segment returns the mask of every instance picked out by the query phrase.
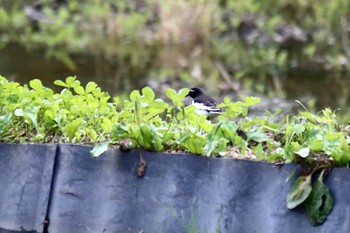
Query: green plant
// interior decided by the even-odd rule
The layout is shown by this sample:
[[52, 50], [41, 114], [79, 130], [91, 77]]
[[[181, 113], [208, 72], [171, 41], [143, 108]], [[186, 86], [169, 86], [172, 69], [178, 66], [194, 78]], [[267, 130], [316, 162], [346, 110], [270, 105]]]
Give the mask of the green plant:
[[[27, 85], [22, 86], [14, 82], [9, 82], [1, 76], [1, 121], [0, 131], [3, 141], [44, 142], [54, 141], [84, 143], [104, 142], [111, 139], [116, 142], [122, 139], [130, 139], [132, 147], [142, 147], [149, 150], [161, 151], [181, 148], [197, 154], [216, 155], [226, 151], [231, 147], [239, 148], [243, 155], [248, 148], [258, 155], [258, 159], [270, 161], [281, 160], [288, 162], [296, 161], [300, 156], [306, 161], [310, 161], [320, 156], [331, 158], [337, 166], [346, 166], [350, 162], [348, 145], [350, 140], [346, 128], [338, 124], [335, 113], [328, 109], [323, 110], [321, 115], [317, 115], [306, 112], [302, 112], [292, 117], [287, 117], [285, 124], [279, 124], [272, 121], [278, 112], [273, 114], [268, 112], [262, 117], [251, 118], [247, 116], [249, 107], [259, 103], [259, 98], [249, 97], [243, 101], [232, 102], [227, 97], [219, 106], [224, 110], [215, 123], [195, 114], [193, 106], [184, 107], [181, 101], [189, 91], [185, 88], [177, 92], [172, 89], [165, 90], [168, 100], [157, 99], [153, 90], [147, 86], [140, 91], [132, 91], [129, 99], [122, 102], [117, 96], [112, 102], [109, 95], [101, 90], [94, 82], [89, 82], [84, 88], [75, 77], [69, 77], [64, 81], [58, 80], [54, 83], [64, 89], [59, 93], [55, 93], [50, 89], [43, 86], [39, 80], [33, 80]], [[244, 137], [236, 132], [244, 132]]]
[[[293, 209], [299, 205], [304, 204], [311, 224], [315, 226], [322, 224], [330, 213], [334, 205], [334, 201], [327, 186], [323, 182], [324, 177], [326, 171], [330, 168], [326, 166], [317, 166], [312, 168], [311, 167], [311, 171], [304, 171], [294, 182], [287, 196], [287, 206], [289, 209]], [[312, 177], [318, 170], [322, 171], [318, 174], [318, 178], [312, 183]]]
[[[83, 142], [104, 141], [111, 130], [112, 122], [119, 118], [118, 114], [115, 110], [115, 104], [107, 102], [110, 97], [92, 82], [88, 83], [85, 88], [81, 86], [79, 81], [74, 77], [67, 77], [66, 82], [60, 81], [54, 82], [58, 85], [65, 87], [60, 94], [56, 94], [50, 89], [43, 86], [39, 80], [32, 80], [29, 84], [31, 88], [30, 90], [27, 85], [21, 86], [17, 83], [8, 82], [5, 78], [1, 77], [2, 94], [1, 95], [2, 101], [1, 105], [2, 109], [2, 117], [8, 120], [2, 123], [1, 128], [10, 130], [8, 131], [2, 130], [1, 135], [4, 141], [35, 142], [57, 141], [64, 142]], [[9, 137], [3, 138], [11, 131]], [[21, 131], [26, 130], [25, 134]]]
[[[350, 163], [349, 152], [349, 135], [345, 127], [338, 124], [335, 113], [329, 109], [324, 109], [320, 115], [303, 112], [291, 117], [287, 117], [285, 124], [279, 124], [272, 121], [278, 112], [273, 114], [268, 112], [262, 117], [251, 118], [247, 116], [249, 107], [260, 102], [259, 98], [248, 97], [243, 101], [232, 102], [227, 97], [218, 107], [223, 108], [223, 112], [214, 123], [195, 113], [193, 106], [184, 107], [181, 101], [189, 91], [185, 88], [177, 92], [172, 89], [165, 90], [168, 100], [157, 99], [153, 90], [148, 87], [143, 88], [140, 92], [136, 90], [130, 93], [130, 98], [122, 103], [117, 96], [112, 102], [109, 95], [101, 90], [94, 82], [89, 82], [84, 88], [75, 77], [69, 77], [64, 81], [58, 80], [54, 83], [64, 89], [59, 93], [54, 93], [51, 89], [44, 87], [38, 79], [30, 81], [29, 86], [7, 81], [4, 77], [1, 77], [1, 121], [0, 131], [3, 141], [43, 142], [50, 141], [85, 143], [104, 142], [111, 139], [116, 142], [122, 139], [130, 139], [133, 147], [142, 147], [149, 150], [161, 151], [181, 148], [197, 154], [217, 155], [231, 147], [239, 148], [243, 154], [249, 148], [259, 155], [258, 159], [270, 161], [281, 160], [288, 162], [296, 161], [301, 156], [306, 162], [322, 156], [333, 159], [334, 163], [339, 166], [345, 166]], [[244, 136], [236, 132], [243, 132]]]

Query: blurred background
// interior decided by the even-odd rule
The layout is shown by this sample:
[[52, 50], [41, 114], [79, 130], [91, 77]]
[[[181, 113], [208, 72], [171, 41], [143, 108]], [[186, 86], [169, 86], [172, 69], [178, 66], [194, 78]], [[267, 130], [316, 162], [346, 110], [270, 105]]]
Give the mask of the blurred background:
[[238, 100], [243, 96], [252, 95], [262, 97], [261, 109], [273, 109], [278, 107], [287, 112], [302, 108], [293, 101], [298, 99], [311, 111], [317, 112], [326, 107], [335, 108], [345, 121], [350, 122], [350, 93], [349, 89], [350, 51], [350, 2], [346, 0], [248, 0], [244, 1], [216, 0], [180, 0], [172, 1], [150, 0], [34, 0], [0, 0], [0, 74], [11, 80], [24, 84], [35, 78], [41, 79], [44, 85], [59, 90], [52, 82], [57, 79], [63, 80], [70, 75], [75, 75], [83, 84], [93, 80], [113, 96], [125, 96], [132, 90], [148, 85], [161, 95], [166, 88], [200, 87], [219, 101], [226, 96]]

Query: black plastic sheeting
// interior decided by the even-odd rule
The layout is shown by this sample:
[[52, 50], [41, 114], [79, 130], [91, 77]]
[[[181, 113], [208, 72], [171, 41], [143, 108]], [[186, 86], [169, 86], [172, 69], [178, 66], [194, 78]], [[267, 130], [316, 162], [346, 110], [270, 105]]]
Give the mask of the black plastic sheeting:
[[0, 233], [20, 232], [42, 232], [47, 211], [56, 152], [57, 145], [34, 145], [12, 144], [0, 144]]
[[[0, 198], [0, 228], [16, 231], [25, 230], [43, 232], [43, 217], [47, 216], [49, 223], [47, 231], [51, 233], [109, 232], [118, 233], [138, 232], [151, 233], [164, 232], [168, 233], [197, 232], [283, 233], [350, 232], [350, 169], [337, 168], [332, 171], [326, 181], [335, 200], [335, 205], [331, 214], [323, 225], [316, 227], [310, 225], [303, 209], [290, 210], [286, 209], [286, 195], [292, 183], [285, 180], [299, 166], [291, 164], [279, 167], [269, 164], [246, 161], [237, 161], [230, 159], [200, 157], [192, 155], [183, 155], [165, 154], [134, 150], [125, 153], [115, 149], [110, 149], [98, 158], [92, 157], [89, 152], [92, 147], [62, 144], [57, 146], [56, 157], [54, 161], [55, 146], [27, 145], [0, 145], [0, 181], [1, 187]], [[135, 175], [140, 152], [147, 163], [146, 175], [141, 178]], [[26, 214], [17, 213], [18, 206], [25, 206]], [[24, 187], [35, 183], [35, 192]], [[32, 171], [30, 175], [22, 171]], [[4, 216], [9, 216], [6, 221]], [[53, 180], [49, 180], [50, 174]], [[51, 186], [51, 192], [47, 194]], [[49, 195], [50, 201], [46, 200]]]

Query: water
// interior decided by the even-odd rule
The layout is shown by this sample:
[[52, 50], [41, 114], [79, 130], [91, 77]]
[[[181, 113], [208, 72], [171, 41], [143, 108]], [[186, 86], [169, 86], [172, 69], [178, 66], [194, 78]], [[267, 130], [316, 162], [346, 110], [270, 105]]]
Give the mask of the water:
[[76, 75], [81, 82], [95, 81], [96, 78], [94, 74], [94, 64], [92, 59], [77, 58], [75, 61], [77, 65], [77, 70], [75, 71], [71, 70], [61, 62], [54, 59], [46, 59], [44, 53], [40, 51], [30, 52], [25, 50], [23, 47], [15, 45], [10, 45], [0, 51], [0, 74], [4, 76], [9, 80], [18, 82], [24, 84], [35, 78], [40, 79], [46, 87], [58, 89], [53, 83], [56, 79], [64, 79], [69, 76]]
[[84, 85], [91, 81], [96, 82], [103, 90], [108, 92], [113, 96], [128, 92], [133, 89], [142, 87], [144, 83], [134, 79], [139, 75], [135, 75], [132, 77], [128, 76], [127, 69], [123, 70], [115, 67], [102, 59], [91, 57], [75, 56], [73, 59], [76, 65], [76, 69], [72, 70], [60, 61], [53, 58], [46, 58], [44, 51], [28, 51], [24, 48], [18, 45], [11, 44], [0, 51], [0, 74], [10, 80], [25, 84], [34, 79], [40, 79], [44, 85], [58, 91], [62, 89], [53, 84], [55, 80], [59, 79], [62, 80], [69, 76], [77, 76], [77, 78]]
[[[35, 78], [40, 79], [44, 85], [57, 91], [61, 89], [52, 83], [58, 79], [64, 80], [68, 76], [76, 76], [84, 84], [90, 81], [94, 81], [105, 91], [109, 92], [112, 96], [126, 94], [134, 89], [138, 89], [149, 83], [148, 77], [150, 72], [158, 66], [154, 65], [157, 61], [143, 66], [142, 70], [138, 70], [131, 66], [124, 65], [130, 63], [127, 59], [121, 62], [116, 61], [111, 63], [106, 60], [92, 57], [85, 57], [79, 56], [72, 58], [76, 64], [76, 70], [72, 70], [58, 60], [45, 58], [44, 51], [26, 51], [23, 47], [11, 44], [0, 51], [0, 74], [11, 80], [24, 84]], [[349, 80], [346, 75], [332, 74], [328, 74], [312, 71], [314, 72], [295, 72], [288, 74], [286, 79], [282, 80], [281, 87], [285, 100], [292, 102], [298, 99], [306, 105], [314, 106], [316, 111], [326, 107], [330, 107], [334, 109], [340, 108], [344, 112], [349, 112], [350, 92], [347, 87]], [[177, 88], [182, 85], [177, 82], [172, 82], [170, 77], [161, 77], [163, 81], [169, 78], [168, 85]], [[271, 102], [268, 98], [265, 102], [267, 106], [276, 104], [276, 102]], [[267, 81], [268, 89], [273, 89]], [[155, 82], [159, 81], [151, 79]], [[281, 106], [283, 106], [281, 99]]]
[[299, 100], [304, 103], [306, 103], [309, 101], [314, 102], [315, 108], [316, 110], [320, 110], [326, 107], [330, 107], [333, 109], [340, 109], [344, 112], [350, 112], [350, 93], [348, 87], [349, 83], [349, 79], [346, 74], [328, 74], [323, 72], [317, 71], [311, 72], [304, 72], [300, 73], [296, 72], [289, 74], [286, 81], [284, 83], [283, 87], [286, 94], [286, 98], [290, 100]]

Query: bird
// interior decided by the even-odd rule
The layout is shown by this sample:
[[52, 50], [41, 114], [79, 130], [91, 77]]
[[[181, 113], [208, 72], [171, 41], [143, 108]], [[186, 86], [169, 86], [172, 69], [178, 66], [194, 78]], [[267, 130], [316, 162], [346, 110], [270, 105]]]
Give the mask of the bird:
[[189, 92], [186, 96], [187, 97], [191, 97], [192, 99], [192, 103], [196, 108], [195, 112], [199, 115], [205, 115], [210, 118], [214, 118], [222, 113], [222, 109], [215, 107], [217, 106], [217, 102], [212, 98], [205, 95], [203, 91], [200, 89], [196, 87], [193, 88], [191, 88]]

